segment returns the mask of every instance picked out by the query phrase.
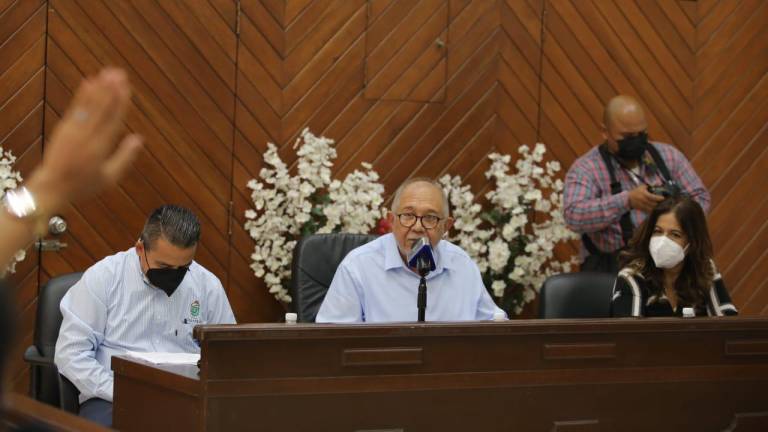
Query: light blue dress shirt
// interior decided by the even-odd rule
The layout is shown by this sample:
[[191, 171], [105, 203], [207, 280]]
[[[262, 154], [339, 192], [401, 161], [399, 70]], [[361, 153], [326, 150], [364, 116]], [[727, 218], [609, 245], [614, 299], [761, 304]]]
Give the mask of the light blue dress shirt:
[[[316, 322], [346, 323], [351, 322], [401, 322], [418, 321], [417, 296], [420, 277], [406, 266], [401, 257], [393, 234], [387, 234], [350, 252], [339, 265], [327, 294], [316, 317]], [[426, 277], [427, 293], [426, 321], [491, 320], [495, 312], [503, 312], [495, 304], [483, 284], [480, 272], [473, 260], [459, 247], [445, 240], [441, 240], [433, 252], [436, 258], [436, 269]]]
[[63, 298], [60, 305], [63, 319], [55, 349], [55, 363], [61, 373], [74, 383], [80, 391], [80, 402], [96, 397], [112, 402], [113, 394], [113, 373], [111, 369], [111, 357], [131, 351], [144, 352], [158, 352], [197, 353], [201, 350], [191, 336], [194, 326], [200, 324], [235, 323], [235, 319], [222, 285], [218, 278], [196, 262], [192, 263], [182, 282], [171, 297], [149, 284], [141, 268], [137, 252], [134, 248], [105, 258], [88, 269], [80, 281], [71, 288]]

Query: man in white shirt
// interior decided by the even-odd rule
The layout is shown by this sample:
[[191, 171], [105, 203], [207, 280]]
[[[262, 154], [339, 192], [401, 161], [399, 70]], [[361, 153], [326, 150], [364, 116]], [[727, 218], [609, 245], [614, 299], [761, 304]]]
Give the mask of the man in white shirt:
[[495, 313], [505, 314], [494, 303], [484, 285], [478, 267], [464, 250], [442, 238], [452, 225], [446, 197], [439, 183], [427, 178], [415, 178], [405, 182], [397, 189], [388, 217], [394, 231], [351, 251], [338, 267], [328, 292], [316, 317], [316, 322], [375, 322], [416, 321], [418, 316], [417, 299], [420, 276], [415, 269], [408, 266], [406, 259], [415, 241], [423, 237], [428, 237], [437, 267], [426, 276], [427, 292], [426, 321], [491, 320]]
[[60, 373], [73, 382], [80, 392], [80, 415], [107, 426], [111, 426], [112, 416], [113, 376], [110, 357], [133, 351], [199, 353], [199, 347], [191, 336], [194, 326], [200, 324], [236, 323], [221, 282], [218, 278], [193, 260], [200, 235], [199, 220], [189, 209], [165, 204], [150, 215], [134, 248], [106, 257], [88, 269], [80, 281], [71, 288], [62, 300], [60, 307], [63, 317], [55, 352], [55, 363]]

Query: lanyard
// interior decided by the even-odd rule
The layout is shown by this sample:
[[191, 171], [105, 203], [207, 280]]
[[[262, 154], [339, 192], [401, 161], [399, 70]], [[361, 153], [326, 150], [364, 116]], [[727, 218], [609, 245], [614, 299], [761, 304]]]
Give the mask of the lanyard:
[[[633, 180], [636, 185], [641, 185], [643, 184], [650, 187], [652, 186], [641, 176], [623, 163], [620, 159], [614, 156], [614, 159], [622, 169], [624, 171], [628, 174], [629, 177]], [[644, 164], [641, 158], [638, 164], [638, 169], [641, 170], [643, 166], [650, 168], [650, 166]]]

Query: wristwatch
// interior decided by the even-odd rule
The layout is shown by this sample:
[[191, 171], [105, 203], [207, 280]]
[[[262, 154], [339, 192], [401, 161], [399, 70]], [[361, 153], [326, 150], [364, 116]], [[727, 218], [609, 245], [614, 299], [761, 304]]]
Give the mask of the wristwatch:
[[29, 221], [33, 223], [33, 228], [36, 235], [41, 236], [46, 233], [46, 226], [45, 215], [42, 215], [31, 192], [26, 187], [22, 186], [16, 189], [7, 191], [3, 198], [3, 205], [9, 215], [18, 220], [23, 221]]

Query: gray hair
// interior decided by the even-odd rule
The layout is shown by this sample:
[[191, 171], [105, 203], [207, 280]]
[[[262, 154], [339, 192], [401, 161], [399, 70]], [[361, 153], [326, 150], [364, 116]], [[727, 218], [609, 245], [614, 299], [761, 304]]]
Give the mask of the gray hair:
[[442, 185], [438, 181], [428, 177], [414, 177], [407, 180], [400, 185], [396, 191], [391, 206], [391, 212], [396, 213], [399, 209], [401, 197], [404, 190], [409, 186], [415, 183], [426, 183], [431, 185], [441, 192], [440, 193], [443, 202], [442, 217], [448, 217], [450, 214], [448, 198]]
[[186, 208], [174, 205], [163, 205], [152, 212], [145, 224], [140, 237], [145, 248], [149, 249], [156, 241], [161, 236], [173, 245], [182, 249], [187, 249], [197, 244], [200, 237], [200, 224], [198, 219], [192, 211]]

